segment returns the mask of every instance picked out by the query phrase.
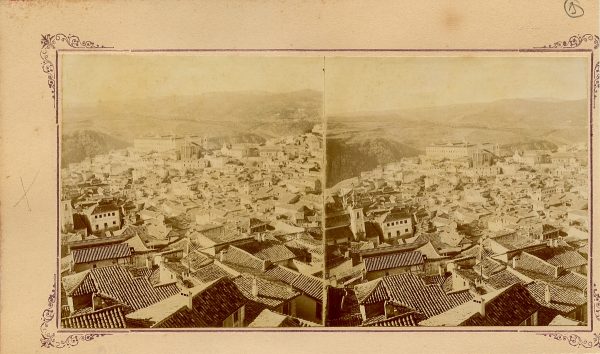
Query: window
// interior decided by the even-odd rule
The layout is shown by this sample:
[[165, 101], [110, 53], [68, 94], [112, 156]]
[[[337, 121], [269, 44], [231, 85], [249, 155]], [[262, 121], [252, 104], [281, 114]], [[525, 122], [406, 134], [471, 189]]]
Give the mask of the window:
[[408, 233], [409, 231], [409, 230], [407, 227], [405, 230], [405, 233]]
[[315, 315], [318, 320], [321, 320], [322, 318], [322, 304], [319, 302], [317, 302], [316, 305], [316, 311]]
[[399, 236], [400, 235], [400, 231], [398, 230], [397, 229], [396, 236]]
[[96, 226], [96, 230], [99, 230], [99, 225], [94, 225]]
[[388, 237], [391, 237], [392, 233], [391, 235], [391, 232], [388, 232]]
[[116, 221], [113, 221], [113, 225], [116, 225]]
[[290, 315], [290, 304], [291, 303], [287, 302], [283, 304], [282, 310], [283, 314], [288, 315]]

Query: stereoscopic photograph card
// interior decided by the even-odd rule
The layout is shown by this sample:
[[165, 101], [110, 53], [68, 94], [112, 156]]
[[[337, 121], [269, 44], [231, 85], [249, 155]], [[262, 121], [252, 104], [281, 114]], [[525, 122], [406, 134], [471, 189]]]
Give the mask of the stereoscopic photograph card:
[[2, 4], [0, 92], [1, 138], [1, 352], [8, 353], [71, 351], [90, 353], [234, 352], [418, 352], [591, 352], [600, 349], [600, 296], [593, 259], [599, 248], [594, 243], [598, 94], [600, 85], [598, 1], [586, 0], [506, 2], [312, 2], [262, 1], [188, 2], [7, 2]]

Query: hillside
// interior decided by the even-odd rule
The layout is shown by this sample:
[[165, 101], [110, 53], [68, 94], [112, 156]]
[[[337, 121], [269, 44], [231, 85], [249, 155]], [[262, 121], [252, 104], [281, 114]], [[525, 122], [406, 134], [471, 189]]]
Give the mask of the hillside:
[[[520, 150], [544, 148], [555, 149], [558, 145], [582, 142], [588, 140], [588, 109], [586, 100], [568, 101], [541, 99], [532, 100], [514, 99], [491, 102], [422, 108], [418, 109], [378, 112], [360, 112], [339, 116], [327, 116], [327, 155], [328, 159], [327, 186], [332, 186], [343, 179], [356, 176], [360, 171], [368, 170], [382, 162], [388, 162], [389, 159], [415, 155], [431, 143], [449, 141], [468, 141], [474, 143], [490, 142], [497, 143], [505, 150]], [[369, 144], [375, 140], [379, 142], [371, 154], [362, 155], [357, 147], [364, 143]], [[396, 144], [402, 144], [399, 150]], [[355, 158], [351, 157], [358, 152]]]
[[63, 135], [61, 157], [61, 166], [68, 166], [69, 163], [75, 163], [83, 161], [87, 157], [93, 157], [99, 154], [104, 154], [112, 150], [125, 148], [130, 145], [130, 144], [106, 134], [94, 131], [84, 130], [69, 134]]
[[195, 96], [175, 96], [124, 101], [101, 101], [94, 105], [67, 107], [63, 107], [63, 131], [67, 134], [80, 130], [93, 130], [114, 136], [122, 140], [131, 141], [135, 136], [172, 133], [181, 135], [194, 134], [210, 137], [233, 136], [250, 133], [267, 138], [287, 134], [299, 134], [310, 130], [314, 124], [322, 122], [322, 93], [315, 91], [306, 90], [285, 93], [251, 92], [224, 92], [206, 93]]
[[339, 139], [328, 139], [326, 152], [327, 156], [327, 177], [326, 186], [330, 187], [342, 180], [359, 175], [361, 171], [365, 171], [370, 170], [380, 165], [399, 160], [403, 157], [419, 155], [419, 151], [409, 146], [393, 141], [386, 139], [376, 138], [362, 141], [358, 143], [347, 142]]

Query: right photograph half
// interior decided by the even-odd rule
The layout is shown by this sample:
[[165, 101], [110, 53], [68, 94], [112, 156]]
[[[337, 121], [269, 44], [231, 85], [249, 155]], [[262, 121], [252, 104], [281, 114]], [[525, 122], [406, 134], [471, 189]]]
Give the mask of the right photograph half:
[[325, 61], [324, 104], [326, 123], [326, 179], [324, 225], [325, 236], [326, 326], [335, 327], [588, 326], [590, 287], [590, 227], [591, 193], [590, 124], [590, 58], [578, 56], [550, 56], [546, 53], [491, 53], [464, 53], [451, 56], [355, 56], [327, 57]]

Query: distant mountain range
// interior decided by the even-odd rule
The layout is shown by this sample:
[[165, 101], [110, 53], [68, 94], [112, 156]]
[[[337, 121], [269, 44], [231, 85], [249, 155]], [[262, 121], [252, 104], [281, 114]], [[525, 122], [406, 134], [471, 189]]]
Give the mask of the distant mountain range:
[[293, 134], [296, 130], [305, 130], [322, 120], [322, 93], [316, 91], [306, 90], [283, 93], [255, 92], [254, 91], [205, 93], [194, 96], [174, 96], [123, 101], [102, 101], [95, 104], [82, 105], [70, 107], [63, 107], [63, 131], [66, 135], [79, 130], [94, 130], [126, 140], [131, 140], [136, 136], [152, 134], [192, 134], [211, 136], [236, 135], [240, 133], [251, 133], [267, 137], [279, 135], [283, 133]]
[[269, 138], [287, 135], [301, 134], [310, 131], [314, 125], [322, 122], [322, 92], [309, 90], [281, 93], [257, 92], [251, 91], [206, 93], [195, 96], [176, 96], [119, 101], [103, 101], [93, 104], [63, 107], [62, 118], [63, 144], [62, 159], [63, 163], [78, 162], [89, 156], [104, 152], [112, 146], [116, 148], [131, 145], [135, 137], [160, 134], [194, 135], [205, 136], [218, 143], [225, 142], [262, 142]]
[[476, 143], [488, 142], [497, 143], [506, 151], [546, 148], [553, 149], [559, 145], [588, 141], [588, 108], [586, 100], [566, 101], [546, 99], [512, 99], [491, 102], [431, 107], [406, 110], [378, 112], [364, 112], [327, 117], [327, 186], [331, 187], [344, 179], [356, 176], [362, 171], [371, 169], [378, 164], [398, 160], [403, 157], [414, 156], [424, 152], [425, 147], [433, 142], [465, 141]]
[[[515, 99], [483, 103], [466, 104], [380, 112], [363, 112], [327, 117], [327, 186], [332, 186], [344, 179], [355, 176], [378, 165], [423, 153], [425, 146], [435, 142], [452, 141], [487, 142], [498, 143], [506, 152], [542, 148], [555, 149], [558, 145], [588, 141], [588, 108], [586, 100], [566, 101], [546, 99]], [[321, 92], [307, 90], [286, 93], [246, 92], [207, 93], [194, 96], [179, 96], [108, 102], [72, 107], [63, 107], [62, 163], [76, 162], [106, 151], [131, 145], [134, 137], [157, 134], [170, 134], [207, 136], [216, 143], [229, 142], [262, 142], [271, 137], [300, 134], [311, 130], [314, 124], [320, 123], [323, 105]]]

